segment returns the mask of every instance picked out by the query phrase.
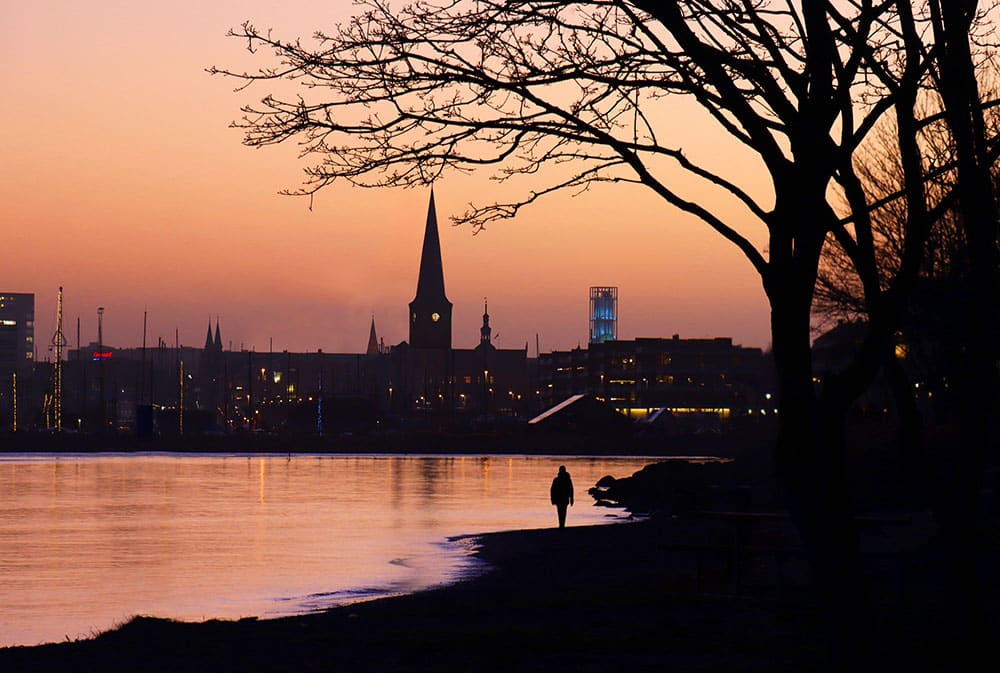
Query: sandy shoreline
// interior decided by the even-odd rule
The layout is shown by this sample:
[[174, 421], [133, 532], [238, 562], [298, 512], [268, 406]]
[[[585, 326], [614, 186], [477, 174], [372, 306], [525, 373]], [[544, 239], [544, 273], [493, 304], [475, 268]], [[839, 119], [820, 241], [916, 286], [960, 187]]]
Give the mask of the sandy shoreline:
[[278, 619], [181, 623], [143, 617], [93, 640], [0, 650], [0, 671], [535, 671], [640, 671], [669, 666], [676, 670], [821, 670], [823, 642], [809, 600], [791, 584], [778, 595], [776, 586], [753, 587], [749, 576], [744, 587], [734, 592], [726, 549], [717, 545], [721, 527], [707, 533], [703, 522], [694, 531], [690, 522], [668, 519], [650, 522], [495, 533], [479, 536], [479, 556], [493, 568], [482, 576], [431, 591], [346, 606], [318, 614]]

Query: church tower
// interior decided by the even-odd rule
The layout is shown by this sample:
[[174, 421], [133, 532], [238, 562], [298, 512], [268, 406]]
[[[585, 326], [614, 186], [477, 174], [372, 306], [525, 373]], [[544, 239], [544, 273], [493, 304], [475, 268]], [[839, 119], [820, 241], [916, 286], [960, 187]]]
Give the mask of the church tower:
[[492, 346], [492, 330], [489, 323], [488, 304], [484, 298], [484, 306], [483, 323], [481, 329], [481, 338], [480, 345], [484, 347]]
[[451, 349], [452, 327], [452, 305], [445, 295], [440, 243], [438, 233], [434, 196], [432, 188], [430, 198], [422, 250], [416, 294], [414, 299], [409, 305], [410, 321], [409, 342], [412, 347], [426, 349]]
[[205, 345], [204, 349], [206, 353], [221, 353], [223, 349], [218, 316], [216, 325], [214, 339], [212, 333], [211, 320], [209, 319]]

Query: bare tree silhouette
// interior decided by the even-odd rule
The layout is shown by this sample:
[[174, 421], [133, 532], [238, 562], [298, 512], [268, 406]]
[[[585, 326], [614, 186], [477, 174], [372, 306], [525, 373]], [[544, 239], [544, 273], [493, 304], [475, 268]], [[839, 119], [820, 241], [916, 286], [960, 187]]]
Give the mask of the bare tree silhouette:
[[[916, 105], [922, 87], [936, 86], [935, 3], [872, 0], [787, 2], [782, 0], [594, 1], [421, 0], [394, 10], [382, 0], [366, 0], [353, 19], [309, 40], [283, 40], [248, 23], [231, 33], [253, 52], [264, 50], [270, 65], [255, 71], [209, 70], [238, 79], [241, 88], [262, 83], [276, 88], [237, 122], [251, 147], [297, 141], [308, 164], [305, 184], [289, 193], [312, 195], [339, 178], [362, 186], [410, 186], [427, 183], [449, 171], [482, 171], [523, 191], [502, 203], [472, 205], [457, 221], [481, 228], [557, 191], [585, 189], [596, 182], [643, 185], [677, 208], [693, 215], [739, 249], [759, 275], [771, 309], [772, 346], [779, 377], [780, 428], [774, 460], [809, 553], [841, 663], [871, 664], [877, 651], [846, 475], [843, 426], [849, 405], [876, 377], [920, 268], [932, 220], [925, 188], [928, 170], [920, 138], [927, 132]], [[810, 321], [820, 261], [828, 235], [836, 238], [858, 279], [868, 321], [865, 339], [850, 367], [817, 385], [811, 365]], [[878, 199], [859, 174], [855, 160], [874, 128], [891, 115], [902, 182], [899, 264], [888, 271], [879, 265], [873, 210]], [[693, 100], [718, 130], [747, 149], [757, 171], [769, 179], [767, 194], [753, 188], [746, 168], [696, 164], [681, 148], [664, 142], [672, 122], [663, 105], [679, 95]], [[692, 198], [674, 177], [679, 173], [707, 190]], [[766, 230], [767, 250], [757, 249], [748, 232]], [[975, 32], [980, 16], [963, 16], [965, 27]]]

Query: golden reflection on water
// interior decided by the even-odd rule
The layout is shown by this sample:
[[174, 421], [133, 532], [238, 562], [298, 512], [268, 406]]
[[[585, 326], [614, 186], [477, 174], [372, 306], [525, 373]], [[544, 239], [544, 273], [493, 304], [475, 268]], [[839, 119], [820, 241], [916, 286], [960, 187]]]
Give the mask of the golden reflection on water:
[[187, 620], [298, 613], [379, 593], [412, 591], [445, 581], [460, 565], [461, 549], [440, 546], [447, 537], [496, 530], [553, 526], [556, 517], [548, 501], [548, 486], [559, 464], [567, 464], [577, 488], [578, 505], [569, 516], [570, 526], [606, 520], [608, 510], [582, 506], [586, 489], [604, 475], [626, 476], [648, 463], [648, 459], [505, 457], [505, 480], [491, 480], [491, 465], [502, 458], [462, 456], [272, 456], [144, 455], [58, 456], [0, 454], [0, 646], [83, 638], [141, 613]]
[[259, 475], [259, 489], [258, 502], [263, 505], [265, 501], [265, 462], [263, 457], [258, 459]]

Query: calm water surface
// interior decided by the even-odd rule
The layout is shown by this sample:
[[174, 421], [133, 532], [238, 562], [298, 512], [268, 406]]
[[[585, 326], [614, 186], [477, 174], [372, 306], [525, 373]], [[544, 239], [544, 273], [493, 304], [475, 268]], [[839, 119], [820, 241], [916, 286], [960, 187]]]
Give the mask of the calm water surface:
[[567, 465], [576, 485], [577, 505], [569, 511], [569, 526], [605, 522], [617, 511], [594, 507], [586, 490], [603, 475], [627, 476], [653, 460], [645, 458], [486, 456], [377, 456], [132, 454], [89, 456], [0, 454], [0, 646], [42, 643], [90, 636], [141, 614], [188, 620], [297, 614], [380, 595], [410, 592], [454, 580], [471, 567], [466, 547], [447, 541], [449, 537], [490, 531], [554, 526], [556, 515], [548, 500], [548, 487], [560, 463]]

